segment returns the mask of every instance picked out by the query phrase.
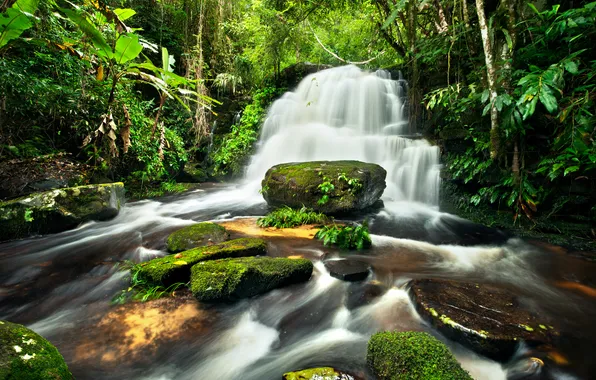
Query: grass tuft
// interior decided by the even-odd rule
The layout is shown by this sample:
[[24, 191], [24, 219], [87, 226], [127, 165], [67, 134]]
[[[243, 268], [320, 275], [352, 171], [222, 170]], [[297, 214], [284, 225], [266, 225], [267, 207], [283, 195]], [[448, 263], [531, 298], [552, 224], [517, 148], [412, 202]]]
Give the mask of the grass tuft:
[[263, 227], [290, 228], [310, 224], [321, 224], [329, 222], [330, 219], [324, 214], [315, 212], [311, 209], [304, 207], [300, 208], [299, 210], [291, 208], [287, 206], [282, 207], [273, 211], [264, 217], [257, 219], [257, 226]]

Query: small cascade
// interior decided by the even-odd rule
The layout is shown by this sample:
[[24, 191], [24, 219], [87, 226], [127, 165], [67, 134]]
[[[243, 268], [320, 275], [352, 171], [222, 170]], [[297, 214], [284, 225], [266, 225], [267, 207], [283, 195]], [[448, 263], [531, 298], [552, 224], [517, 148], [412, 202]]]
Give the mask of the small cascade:
[[253, 158], [247, 170], [247, 181], [260, 181], [271, 166], [284, 162], [293, 162], [319, 160], [357, 160], [379, 164], [387, 170], [387, 188], [384, 195], [385, 200], [404, 201], [414, 201], [437, 206], [440, 180], [439, 149], [422, 139], [412, 139], [405, 136], [412, 136], [406, 113], [407, 82], [402, 79], [392, 80], [389, 72], [382, 70], [370, 73], [351, 65], [326, 70], [307, 76], [293, 92], [286, 93], [271, 106], [263, 126], [257, 153]]

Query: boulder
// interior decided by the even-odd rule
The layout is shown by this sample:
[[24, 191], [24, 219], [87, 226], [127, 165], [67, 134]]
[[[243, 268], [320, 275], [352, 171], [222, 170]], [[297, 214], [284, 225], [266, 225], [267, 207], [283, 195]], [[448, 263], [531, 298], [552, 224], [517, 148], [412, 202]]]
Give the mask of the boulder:
[[189, 281], [192, 266], [199, 262], [227, 258], [262, 255], [266, 254], [267, 246], [265, 242], [261, 239], [251, 238], [243, 238], [228, 241], [213, 245], [196, 248], [182, 252], [155, 259], [136, 265], [132, 272], [137, 272], [137, 279], [151, 283], [168, 286], [180, 282], [185, 283]]
[[386, 171], [379, 165], [354, 161], [315, 161], [299, 163], [287, 163], [274, 166], [268, 170], [262, 182], [262, 194], [269, 205], [276, 206], [286, 205], [294, 208], [307, 207], [328, 214], [342, 214], [361, 210], [370, 207], [379, 200], [385, 188]]
[[194, 296], [201, 302], [226, 302], [249, 297], [264, 293], [273, 289], [293, 284], [308, 281], [312, 274], [313, 266], [312, 261], [305, 259], [297, 259], [262, 257], [248, 257], [246, 258], [217, 260], [200, 262], [192, 267], [190, 288]]
[[453, 380], [473, 380], [470, 376], [460, 365], [456, 359], [446, 346], [438, 340], [425, 332], [382, 332], [374, 334], [369, 341], [367, 352], [367, 365], [378, 380], [423, 380], [430, 379]]
[[0, 379], [63, 380], [74, 379], [68, 368], [62, 356], [54, 346], [47, 340], [33, 331], [21, 325], [5, 321], [0, 321], [0, 362]]
[[519, 342], [523, 341], [532, 346], [551, 342], [553, 336], [557, 334], [554, 329], [548, 322], [540, 318], [527, 309], [517, 296], [509, 290], [490, 285], [463, 282], [447, 280], [423, 279], [410, 281], [410, 294], [420, 315], [447, 337], [456, 341], [483, 355], [495, 360], [506, 361], [513, 355]]
[[326, 268], [333, 277], [346, 281], [360, 281], [364, 280], [368, 277], [370, 268], [369, 264], [361, 261], [349, 259], [341, 259], [339, 260], [329, 260], [324, 263]]
[[345, 305], [348, 310], [352, 310], [370, 304], [376, 300], [387, 291], [387, 288], [381, 283], [377, 281], [362, 283], [353, 283], [348, 287], [345, 300]]
[[125, 202], [124, 193], [124, 185], [120, 183], [90, 185], [59, 189], [38, 193], [31, 194], [27, 196], [4, 202], [0, 202], [0, 241], [21, 238], [38, 234], [57, 233], [77, 227], [81, 223], [93, 220], [103, 221], [115, 217]]
[[331, 367], [323, 367], [319, 368], [314, 368], [306, 369], [298, 371], [285, 373], [283, 376], [283, 380], [353, 380], [357, 379], [353, 376], [339, 371]]
[[229, 237], [229, 235], [224, 227], [214, 223], [204, 222], [185, 227], [170, 234], [167, 240], [167, 248], [169, 252], [174, 253], [185, 251], [194, 248], [210, 244], [225, 242]]

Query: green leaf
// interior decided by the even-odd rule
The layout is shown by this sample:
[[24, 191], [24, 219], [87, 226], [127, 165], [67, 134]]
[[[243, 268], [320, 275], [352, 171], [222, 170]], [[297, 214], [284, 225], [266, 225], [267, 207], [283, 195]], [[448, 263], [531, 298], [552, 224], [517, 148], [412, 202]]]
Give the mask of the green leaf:
[[564, 176], [567, 176], [567, 174], [575, 172], [579, 170], [579, 166], [572, 166], [567, 168], [566, 168], [564, 172]]
[[117, 8], [119, 9], [115, 9], [114, 12], [118, 17], [121, 21], [124, 21], [135, 15], [136, 13], [137, 12], [132, 9], [125, 9]]
[[390, 24], [394, 22], [398, 15], [400, 10], [402, 10], [398, 7], [397, 6], [386, 20], [382, 26], [382, 28], [383, 30], [389, 27]]
[[570, 73], [574, 75], [578, 73], [578, 64], [574, 61], [568, 60], [570, 61], [565, 61], [564, 66], [566, 70]]
[[78, 25], [81, 30], [85, 35], [91, 39], [92, 43], [96, 50], [96, 54], [101, 57], [105, 59], [112, 59], [114, 55], [110, 47], [102, 35], [100, 31], [83, 16], [75, 11], [68, 9], [61, 9], [62, 12], [73, 22]]
[[0, 16], [0, 48], [6, 45], [10, 41], [17, 38], [26, 30], [30, 28], [32, 24], [27, 15], [14, 7], [7, 9], [7, 11]]
[[556, 111], [558, 107], [557, 99], [556, 98], [552, 93], [552, 91], [545, 86], [544, 85], [541, 89], [539, 97], [541, 102], [546, 108], [549, 113], [552, 113]]
[[139, 36], [133, 33], [128, 33], [125, 35], [121, 35], [118, 39], [116, 43], [114, 58], [118, 64], [122, 64], [132, 60], [138, 57], [141, 52], [143, 48], [139, 41]]
[[481, 98], [481, 102], [484, 103], [488, 100], [490, 93], [491, 92], [487, 89], [485, 89], [482, 93]]

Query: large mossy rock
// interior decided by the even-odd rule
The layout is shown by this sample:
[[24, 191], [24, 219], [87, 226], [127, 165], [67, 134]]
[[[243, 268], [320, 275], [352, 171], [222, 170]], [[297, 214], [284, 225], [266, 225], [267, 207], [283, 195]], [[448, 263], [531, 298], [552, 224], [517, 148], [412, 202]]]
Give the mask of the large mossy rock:
[[430, 379], [453, 380], [473, 380], [470, 376], [459, 364], [453, 355], [445, 345], [435, 338], [424, 332], [381, 332], [372, 336], [368, 343], [367, 356], [367, 364], [378, 380], [426, 380]]
[[225, 241], [230, 237], [223, 226], [214, 223], [206, 222], [200, 223], [185, 227], [170, 234], [167, 240], [167, 248], [169, 252], [175, 253], [185, 251], [194, 248], [214, 243], [220, 243]]
[[204, 302], [228, 302], [261, 294], [276, 288], [307, 281], [312, 276], [313, 266], [312, 261], [305, 259], [297, 259], [262, 257], [249, 257], [245, 258], [217, 260], [200, 262], [192, 267], [191, 280], [191, 291], [198, 300]]
[[306, 369], [298, 371], [285, 373], [283, 376], [283, 380], [355, 380], [354, 376], [341, 372], [331, 367], [321, 367], [319, 368], [314, 368]]
[[410, 281], [410, 294], [420, 315], [447, 337], [458, 342], [483, 355], [495, 360], [506, 361], [513, 355], [519, 343], [523, 341], [532, 346], [551, 342], [553, 336], [558, 334], [546, 320], [540, 318], [528, 309], [524, 304], [511, 290], [489, 285], [446, 280], [422, 279]]
[[5, 321], [0, 321], [0, 380], [64, 380], [73, 378], [62, 356], [54, 346], [46, 339], [29, 329], [21, 325]]
[[[275, 206], [285, 205], [297, 208], [305, 206], [319, 212], [330, 214], [342, 214], [364, 209], [371, 206], [379, 200], [385, 188], [386, 171], [379, 165], [354, 161], [314, 161], [299, 163], [287, 163], [274, 166], [268, 170], [262, 182], [262, 193], [268, 204]], [[334, 189], [325, 191], [325, 186], [320, 187], [325, 181], [332, 185]]]
[[74, 228], [82, 223], [93, 220], [103, 221], [115, 217], [125, 202], [123, 182], [104, 184], [90, 185], [59, 189], [33, 194], [20, 198], [0, 203], [0, 241], [21, 238], [38, 234], [56, 233]]
[[169, 285], [180, 282], [185, 283], [189, 281], [192, 266], [203, 261], [238, 257], [262, 255], [266, 254], [267, 246], [265, 242], [261, 239], [253, 238], [242, 238], [228, 241], [213, 245], [196, 248], [179, 253], [166, 256], [138, 264], [135, 268], [139, 280], [151, 283], [169, 286]]

